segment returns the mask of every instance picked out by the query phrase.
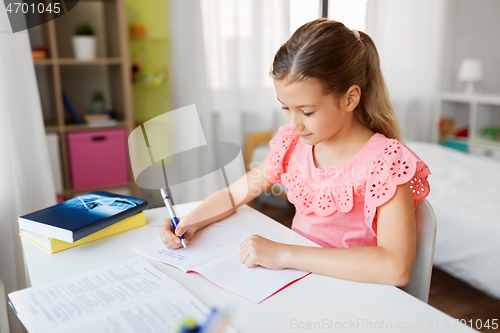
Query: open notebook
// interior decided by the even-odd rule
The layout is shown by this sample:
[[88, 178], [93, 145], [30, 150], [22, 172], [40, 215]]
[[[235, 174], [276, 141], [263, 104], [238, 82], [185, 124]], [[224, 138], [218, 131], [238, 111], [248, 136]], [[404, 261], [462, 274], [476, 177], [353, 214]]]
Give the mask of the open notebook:
[[176, 267], [186, 272], [197, 272], [216, 285], [224, 289], [257, 303], [261, 302], [292, 282], [305, 276], [310, 273], [292, 269], [272, 270], [261, 267], [249, 268], [240, 262], [240, 244], [254, 233], [247, 230], [219, 223], [215, 223], [195, 233], [186, 250], [182, 248], [172, 250], [166, 248], [159, 237], [145, 243], [132, 247], [131, 249], [159, 261]]

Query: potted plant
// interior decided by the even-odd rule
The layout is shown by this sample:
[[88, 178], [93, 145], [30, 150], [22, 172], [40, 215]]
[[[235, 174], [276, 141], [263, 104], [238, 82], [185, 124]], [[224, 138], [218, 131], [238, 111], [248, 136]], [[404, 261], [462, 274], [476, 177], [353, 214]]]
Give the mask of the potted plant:
[[101, 90], [95, 90], [92, 97], [91, 108], [90, 112], [93, 113], [105, 113], [104, 96]]
[[74, 32], [75, 34], [72, 38], [74, 53], [76, 58], [82, 60], [90, 60], [95, 58], [96, 50], [96, 40], [95, 36], [94, 29], [88, 22], [83, 22], [76, 26]]

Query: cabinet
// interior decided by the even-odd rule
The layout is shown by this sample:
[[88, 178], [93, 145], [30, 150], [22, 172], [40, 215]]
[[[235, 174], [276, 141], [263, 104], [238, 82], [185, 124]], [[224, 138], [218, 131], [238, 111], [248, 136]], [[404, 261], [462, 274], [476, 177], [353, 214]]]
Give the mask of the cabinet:
[[[437, 100], [434, 139], [438, 142], [439, 130], [439, 120], [443, 117], [448, 117], [452, 119], [456, 129], [464, 128], [468, 129], [467, 137], [462, 139], [467, 151], [473, 154], [491, 156], [500, 160], [500, 95], [471, 94], [455, 93], [439, 93]], [[458, 139], [452, 137], [451, 139]]]
[[[90, 110], [92, 97], [96, 90], [103, 92], [105, 108], [113, 111], [114, 117], [117, 121], [115, 125], [101, 127], [97, 130], [121, 129], [125, 131], [124, 142], [134, 127], [132, 106], [131, 77], [129, 66], [129, 52], [125, 5], [125, 0], [112, 0], [98, 1], [81, 1], [70, 11], [54, 20], [29, 30], [30, 40], [32, 47], [41, 47], [47, 50], [47, 58], [34, 61], [46, 132], [59, 134], [64, 186], [63, 193], [57, 193], [67, 199], [79, 194], [72, 181], [68, 149], [68, 135], [76, 132], [95, 131], [97, 128], [84, 124], [76, 124], [70, 115], [63, 101], [63, 89], [80, 118]], [[71, 38], [76, 25], [83, 22], [89, 22], [94, 28], [97, 41], [97, 57], [92, 60], [79, 60], [74, 58]], [[85, 192], [101, 189], [137, 195], [137, 188], [134, 181], [127, 155], [126, 166], [128, 179], [125, 183], [110, 185], [96, 185], [85, 190]], [[98, 158], [97, 154], [89, 157], [87, 158]], [[112, 163], [125, 163], [121, 160]]]

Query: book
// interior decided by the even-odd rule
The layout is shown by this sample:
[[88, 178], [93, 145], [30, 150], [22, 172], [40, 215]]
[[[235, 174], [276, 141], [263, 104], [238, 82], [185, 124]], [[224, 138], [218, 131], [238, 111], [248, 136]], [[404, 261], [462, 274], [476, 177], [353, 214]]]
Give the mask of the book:
[[119, 123], [118, 122], [117, 119], [109, 119], [107, 120], [94, 120], [88, 121], [86, 122], [88, 126], [93, 127], [115, 126]]
[[77, 241], [72, 243], [66, 242], [53, 238], [37, 234], [23, 230], [20, 230], [20, 235], [30, 241], [34, 243], [51, 254], [55, 253], [74, 247], [100, 239], [116, 234], [142, 226], [146, 225], [146, 219], [144, 211], [118, 222], [96, 232]]
[[[222, 288], [256, 303], [260, 303], [277, 292], [293, 282], [311, 273], [293, 269], [273, 270], [259, 266], [255, 268], [247, 268], [240, 260], [240, 244], [254, 233], [247, 230], [220, 223], [214, 223], [198, 231], [190, 242], [187, 248], [171, 249], [166, 248], [159, 237], [130, 248], [135, 251], [161, 262], [171, 265], [185, 272], [197, 272], [214, 284]], [[311, 244], [310, 242], [298, 243], [297, 245]]]
[[64, 90], [62, 90], [62, 95], [64, 104], [68, 110], [75, 124], [82, 124], [82, 121], [80, 117], [73, 106], [73, 105]]
[[34, 60], [42, 60], [47, 58], [47, 50], [45, 46], [38, 46], [36, 47], [34, 46], [30, 49], [32, 49], [32, 56]]
[[[203, 303], [174, 280], [155, 268], [139, 256], [131, 259], [109, 265], [74, 276], [34, 287], [8, 293], [9, 304], [27, 330], [31, 333], [42, 332], [46, 333], [67, 332], [78, 333], [91, 332], [95, 333], [114, 332], [175, 332], [183, 318], [188, 317], [199, 323], [205, 322], [210, 310]], [[225, 333], [235, 332], [234, 328], [226, 327]]]
[[94, 121], [98, 121], [109, 120], [111, 117], [109, 113], [86, 113], [84, 116], [84, 118], [85, 122]]
[[147, 201], [142, 199], [110, 193], [103, 191], [98, 191], [85, 194], [44, 209], [18, 217], [19, 229], [41, 235], [72, 243], [109, 226], [128, 217], [132, 216], [142, 211], [148, 207]]

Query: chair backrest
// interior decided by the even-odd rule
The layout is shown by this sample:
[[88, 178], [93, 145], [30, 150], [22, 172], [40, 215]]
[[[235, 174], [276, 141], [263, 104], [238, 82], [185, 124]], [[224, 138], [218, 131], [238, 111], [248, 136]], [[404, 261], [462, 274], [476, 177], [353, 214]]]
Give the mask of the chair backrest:
[[426, 303], [428, 302], [429, 290], [430, 286], [433, 262], [437, 225], [436, 217], [433, 208], [425, 198], [424, 200], [419, 201], [415, 210], [416, 232], [416, 256], [411, 280], [409, 284], [401, 289]]

